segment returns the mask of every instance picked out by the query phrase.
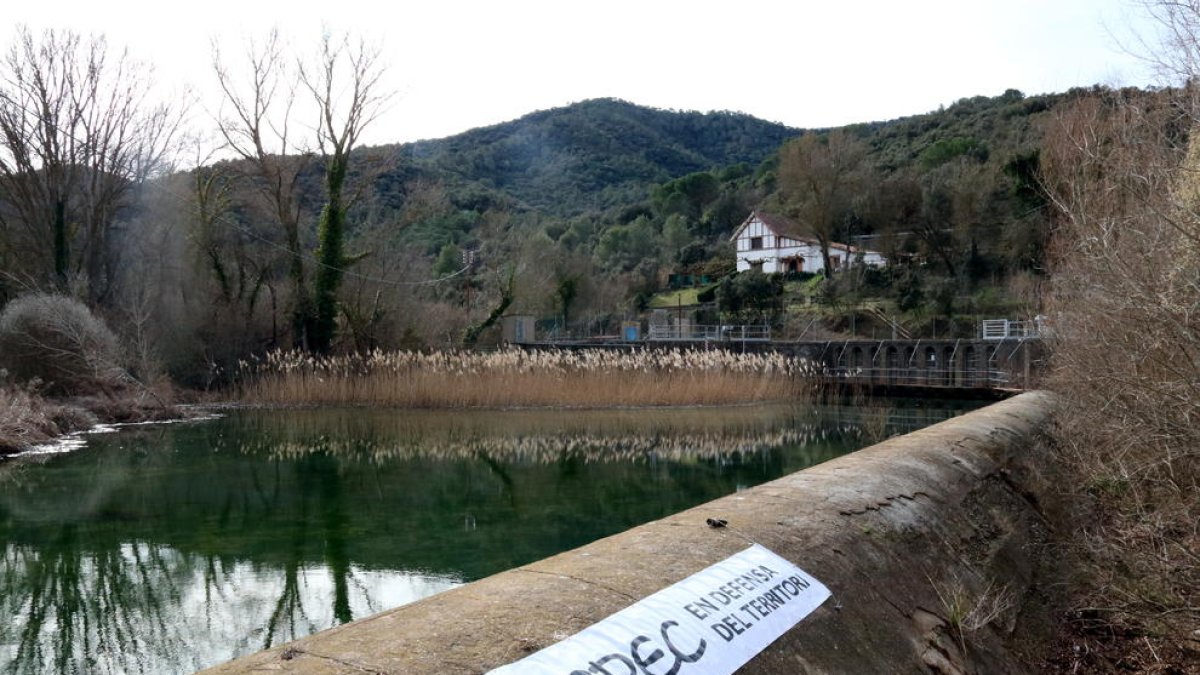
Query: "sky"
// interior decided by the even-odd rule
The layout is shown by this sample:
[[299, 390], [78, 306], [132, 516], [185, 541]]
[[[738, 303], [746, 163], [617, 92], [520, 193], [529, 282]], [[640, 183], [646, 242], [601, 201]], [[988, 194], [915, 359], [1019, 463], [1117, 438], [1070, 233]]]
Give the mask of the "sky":
[[[965, 97], [1000, 94], [1011, 87], [1032, 95], [1097, 84], [1145, 86], [1156, 81], [1137, 53], [1138, 37], [1153, 34], [1133, 0], [860, 0], [856, 2], [661, 0], [442, 0], [371, 2], [360, 0], [239, 0], [207, 0], [195, 3], [130, 0], [29, 2], [5, 9], [7, 23], [104, 35], [112, 47], [126, 47], [134, 57], [152, 63], [163, 89], [187, 87], [196, 99], [193, 124], [205, 124], [218, 99], [211, 65], [214, 42], [231, 54], [277, 27], [296, 51], [313, 50], [323, 33], [358, 35], [379, 45], [388, 67], [383, 85], [395, 94], [383, 115], [367, 130], [362, 142], [372, 144], [438, 138], [590, 98], [613, 97], [667, 110], [735, 110], [802, 129], [889, 119], [931, 111]], [[0, 38], [6, 49], [12, 38], [12, 28]]]

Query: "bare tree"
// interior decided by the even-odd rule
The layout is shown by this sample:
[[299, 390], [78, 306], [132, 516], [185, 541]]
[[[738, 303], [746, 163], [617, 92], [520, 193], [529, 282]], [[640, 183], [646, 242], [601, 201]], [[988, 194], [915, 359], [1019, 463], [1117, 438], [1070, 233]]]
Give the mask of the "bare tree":
[[299, 144], [293, 132], [299, 72], [285, 56], [278, 31], [272, 31], [263, 45], [251, 43], [245, 55], [241, 77], [225, 63], [218, 47], [214, 46], [213, 67], [223, 94], [222, 107], [216, 113], [217, 128], [226, 146], [243, 160], [241, 167], [259, 195], [266, 203], [282, 233], [288, 257], [288, 269], [293, 291], [293, 328], [295, 340], [302, 346], [307, 344], [306, 336], [311, 324], [312, 302], [307, 283], [300, 229], [302, 210], [298, 181], [313, 159], [310, 149]]
[[115, 254], [109, 242], [115, 220], [127, 205], [136, 186], [167, 168], [182, 117], [179, 107], [152, 101], [151, 68], [131, 59], [125, 51], [111, 57], [104, 38], [82, 38], [71, 32], [47, 31], [37, 37], [26, 28], [19, 28], [13, 45], [0, 62], [0, 214], [0, 226], [6, 231], [8, 244], [28, 256], [34, 280], [50, 280], [63, 290], [74, 273], [83, 274], [91, 302], [103, 302], [111, 289]]
[[318, 228], [317, 270], [315, 284], [315, 315], [310, 347], [319, 352], [328, 351], [334, 337], [338, 295], [345, 267], [354, 262], [344, 254], [345, 219], [348, 206], [345, 188], [352, 152], [363, 130], [376, 119], [391, 94], [380, 92], [380, 79], [383, 73], [378, 50], [361, 41], [353, 44], [345, 37], [335, 42], [326, 34], [315, 65], [301, 68], [301, 80], [319, 110], [320, 120], [317, 129], [318, 147], [325, 162], [326, 198]]
[[831, 275], [833, 271], [830, 249], [838, 229], [845, 225], [855, 191], [857, 173], [866, 154], [866, 147], [861, 141], [841, 130], [834, 130], [827, 135], [807, 134], [785, 146], [780, 153], [778, 176], [779, 188], [786, 210], [809, 230], [820, 246], [826, 275]]
[[[325, 37], [315, 59], [308, 63], [286, 57], [278, 32], [273, 32], [261, 47], [250, 46], [246, 80], [241, 82], [216, 54], [214, 67], [224, 95], [224, 106], [217, 123], [227, 146], [243, 159], [259, 192], [272, 207], [284, 236], [289, 258], [289, 270], [295, 294], [294, 327], [299, 345], [317, 351], [327, 351], [333, 341], [337, 315], [337, 296], [346, 267], [354, 261], [344, 253], [346, 211], [353, 200], [345, 193], [352, 155], [363, 130], [377, 118], [389, 96], [379, 90], [383, 71], [378, 51], [361, 42]], [[306, 251], [300, 238], [303, 212], [299, 181], [318, 156], [323, 160], [325, 191], [319, 224], [314, 288], [308, 286], [305, 267]], [[294, 130], [300, 119], [308, 119], [313, 136], [297, 136]]]

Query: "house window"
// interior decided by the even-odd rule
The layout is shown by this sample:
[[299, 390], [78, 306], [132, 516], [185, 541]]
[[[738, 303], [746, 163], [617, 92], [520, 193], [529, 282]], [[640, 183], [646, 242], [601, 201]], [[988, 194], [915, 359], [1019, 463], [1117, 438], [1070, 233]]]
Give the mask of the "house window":
[[750, 237], [750, 250], [759, 250], [763, 248], [763, 237]]
[[841, 266], [841, 257], [837, 255], [830, 255], [830, 262], [833, 268], [837, 268]]
[[763, 272], [764, 261], [755, 261], [750, 263], [750, 271]]

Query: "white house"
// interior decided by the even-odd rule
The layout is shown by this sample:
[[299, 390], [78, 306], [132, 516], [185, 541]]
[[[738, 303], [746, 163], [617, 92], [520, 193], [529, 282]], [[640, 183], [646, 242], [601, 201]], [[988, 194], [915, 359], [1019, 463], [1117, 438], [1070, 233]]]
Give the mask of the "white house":
[[[805, 234], [804, 228], [798, 223], [783, 217], [754, 210], [734, 232], [730, 240], [736, 242], [737, 272], [756, 269], [766, 273], [805, 272], [820, 272], [825, 268], [819, 241]], [[830, 262], [835, 268], [855, 265], [861, 256], [862, 263], [871, 266], [886, 266], [886, 260], [880, 253], [834, 242], [830, 244]]]

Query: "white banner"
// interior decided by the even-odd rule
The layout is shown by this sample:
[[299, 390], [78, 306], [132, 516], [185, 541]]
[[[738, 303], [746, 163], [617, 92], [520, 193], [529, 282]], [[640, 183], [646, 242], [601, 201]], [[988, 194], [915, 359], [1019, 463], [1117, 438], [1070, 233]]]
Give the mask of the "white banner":
[[729, 675], [823, 603], [831, 595], [827, 588], [814, 578], [766, 548], [757, 544], [647, 597], [572, 636], [515, 663], [495, 669], [489, 675]]

